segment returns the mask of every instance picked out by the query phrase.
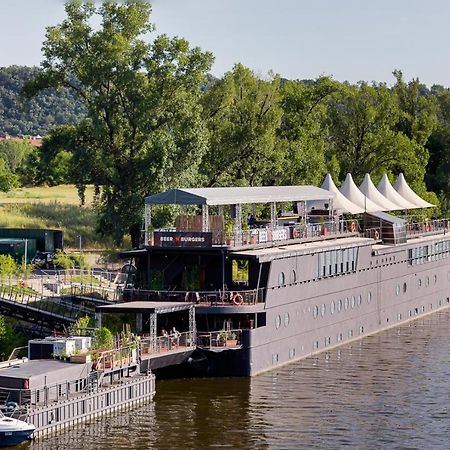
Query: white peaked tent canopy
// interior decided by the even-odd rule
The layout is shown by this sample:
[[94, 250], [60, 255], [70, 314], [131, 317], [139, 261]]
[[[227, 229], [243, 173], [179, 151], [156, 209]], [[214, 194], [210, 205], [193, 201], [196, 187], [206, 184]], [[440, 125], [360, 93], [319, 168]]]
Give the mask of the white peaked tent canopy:
[[404, 198], [408, 201], [416, 205], [417, 208], [424, 208], [431, 207], [435, 206], [424, 200], [420, 197], [410, 188], [405, 179], [403, 173], [400, 173], [395, 184], [394, 185], [394, 189]]
[[359, 189], [354, 182], [352, 176], [348, 173], [345, 180], [344, 184], [341, 186], [340, 191], [345, 197], [353, 203], [364, 209], [362, 211], [371, 212], [383, 211], [385, 209], [383, 207], [377, 204], [365, 196]]
[[362, 193], [369, 199], [375, 203], [383, 207], [383, 211], [392, 211], [405, 209], [403, 207], [391, 201], [379, 192], [373, 183], [369, 174], [366, 173], [363, 181], [359, 188]]
[[392, 186], [386, 174], [384, 174], [380, 182], [377, 187], [379, 192], [391, 201], [397, 204], [403, 208], [401, 209], [415, 209], [418, 207], [413, 203], [412, 203], [401, 196]]
[[329, 191], [336, 194], [335, 198], [333, 200], [333, 208], [336, 210], [340, 210], [345, 213], [356, 214], [363, 213], [364, 209], [360, 207], [346, 198], [339, 190], [336, 186], [330, 174], [327, 174], [321, 186], [321, 188]]

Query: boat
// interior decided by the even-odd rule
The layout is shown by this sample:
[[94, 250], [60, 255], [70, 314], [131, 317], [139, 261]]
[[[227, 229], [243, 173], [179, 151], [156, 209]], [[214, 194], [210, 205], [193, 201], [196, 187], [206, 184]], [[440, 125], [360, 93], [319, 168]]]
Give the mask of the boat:
[[35, 430], [35, 426], [14, 418], [4, 416], [0, 410], [0, 446], [9, 446], [16, 445], [20, 444], [30, 438]]
[[[378, 190], [367, 176], [359, 189], [349, 174], [340, 191], [328, 175], [322, 187], [306, 186], [246, 187], [175, 189], [146, 197], [144, 234], [141, 248], [123, 253], [122, 257], [131, 260], [136, 269], [129, 276], [123, 299], [136, 303], [135, 311], [144, 302], [190, 303], [195, 309], [196, 350], [185, 365], [202, 375], [223, 376], [251, 376], [361, 338], [450, 306], [450, 221], [446, 219], [433, 220], [412, 218], [410, 207], [419, 210], [433, 206], [413, 192], [402, 174], [394, 187], [385, 176]], [[169, 204], [178, 207], [180, 212], [170, 227], [154, 229], [152, 222], [159, 209]], [[167, 325], [162, 318], [154, 311], [142, 310], [135, 330], [142, 333], [142, 324], [150, 323], [150, 334], [156, 338], [159, 329]]]

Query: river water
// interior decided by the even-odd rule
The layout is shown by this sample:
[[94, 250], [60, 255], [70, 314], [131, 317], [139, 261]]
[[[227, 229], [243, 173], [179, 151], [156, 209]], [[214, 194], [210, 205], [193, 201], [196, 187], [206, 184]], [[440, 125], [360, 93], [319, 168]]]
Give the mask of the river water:
[[450, 448], [450, 311], [444, 311], [384, 332], [250, 379], [204, 379], [157, 381], [157, 393], [153, 402], [139, 408], [83, 425], [66, 433], [20, 447], [32, 450], [67, 449], [204, 449], [209, 448], [232, 449], [334, 449], [342, 447], [364, 449], [413, 449]]

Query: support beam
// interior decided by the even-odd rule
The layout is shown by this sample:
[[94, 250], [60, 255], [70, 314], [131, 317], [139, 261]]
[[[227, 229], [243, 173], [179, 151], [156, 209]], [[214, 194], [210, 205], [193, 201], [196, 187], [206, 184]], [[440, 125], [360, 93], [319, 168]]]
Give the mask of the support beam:
[[273, 230], [276, 226], [277, 222], [277, 215], [276, 206], [276, 202], [272, 202], [271, 204], [270, 202], [271, 218], [271, 227]]
[[204, 204], [202, 206], [202, 231], [204, 232], [208, 232], [209, 230], [209, 209], [208, 205]]
[[240, 204], [236, 204], [235, 207], [235, 218], [234, 229], [235, 241], [235, 245], [242, 245], [242, 208]]
[[156, 348], [157, 328], [157, 313], [152, 313], [150, 314], [149, 327], [149, 333], [151, 350], [155, 350]]
[[151, 217], [151, 205], [147, 204], [145, 204], [144, 219], [144, 228], [145, 226], [144, 233], [145, 245], [150, 245], [149, 242], [151, 235], [150, 237]]
[[142, 313], [137, 313], [136, 316], [136, 333], [141, 334], [143, 331], [143, 317]]

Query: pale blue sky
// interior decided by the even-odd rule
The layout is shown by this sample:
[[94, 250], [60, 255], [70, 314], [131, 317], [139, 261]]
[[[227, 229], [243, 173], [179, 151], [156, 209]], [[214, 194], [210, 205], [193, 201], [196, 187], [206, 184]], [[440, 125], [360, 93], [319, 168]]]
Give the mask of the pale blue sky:
[[[240, 61], [262, 75], [270, 70], [292, 79], [315, 78], [321, 74], [332, 75], [335, 79], [355, 82], [359, 80], [393, 82], [392, 71], [396, 68], [403, 70], [406, 78], [417, 77], [426, 84], [442, 84], [450, 87], [450, 2], [446, 0], [277, 0], [154, 0], [152, 21], [157, 25], [157, 32], [186, 37], [193, 44], [213, 52], [216, 59], [212, 72], [219, 76]], [[0, 0], [3, 21], [0, 30], [0, 66], [16, 65], [38, 65], [41, 60], [41, 47], [44, 37], [45, 27], [59, 23], [64, 17], [63, 0]]]

